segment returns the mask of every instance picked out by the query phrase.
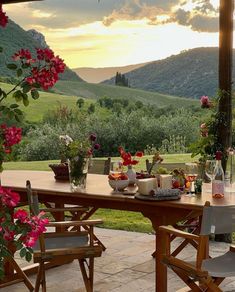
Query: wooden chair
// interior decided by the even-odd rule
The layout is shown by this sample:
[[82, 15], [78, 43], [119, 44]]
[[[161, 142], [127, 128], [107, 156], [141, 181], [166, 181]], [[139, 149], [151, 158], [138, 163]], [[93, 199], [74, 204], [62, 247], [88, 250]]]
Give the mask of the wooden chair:
[[[176, 229], [172, 227], [161, 226], [159, 229], [159, 235], [161, 236], [163, 244], [165, 244], [165, 252], [162, 256], [163, 263], [164, 263], [169, 267], [194, 291], [222, 291], [219, 287], [220, 283], [227, 277], [235, 276], [235, 246], [231, 246], [229, 251], [222, 255], [214, 258], [209, 258], [209, 236], [211, 233], [216, 234], [230, 233], [235, 230], [235, 206], [210, 206], [210, 202], [206, 202], [203, 212], [200, 234], [198, 235], [187, 233]], [[170, 237], [173, 235], [185, 239], [192, 242], [197, 245], [196, 263], [189, 263], [172, 255], [170, 249]]]
[[111, 165], [111, 157], [110, 157], [105, 160], [93, 159], [92, 158], [91, 163], [88, 172], [88, 173], [95, 174], [101, 174], [108, 175], [110, 171]]
[[[94, 159], [93, 158], [89, 167], [88, 173], [108, 175], [110, 171], [111, 167], [111, 157], [110, 157], [105, 160]], [[99, 208], [93, 207], [87, 207], [82, 213], [78, 212], [74, 212], [70, 211], [71, 214], [72, 212], [72, 216], [71, 220], [86, 220], [90, 218], [97, 210]], [[102, 246], [103, 251], [107, 250], [106, 249], [105, 245], [94, 235], [94, 239], [98, 244]], [[78, 228], [76, 227], [71, 230]]]
[[[85, 286], [87, 292], [93, 292], [94, 262], [94, 257], [100, 257], [102, 253], [102, 247], [98, 244], [94, 242], [94, 234], [93, 229], [96, 224], [102, 223], [102, 221], [97, 219], [98, 220], [68, 221], [56, 222], [54, 221], [49, 223], [47, 227], [53, 227], [55, 228], [60, 227], [62, 231], [64, 227], [75, 226], [79, 228], [78, 230], [72, 231], [52, 232], [44, 233], [40, 236], [38, 245], [34, 249], [33, 259], [35, 263], [39, 263], [38, 273], [37, 275], [35, 287], [35, 292], [39, 291], [40, 285], [42, 286], [42, 291], [45, 292], [46, 290], [45, 263], [58, 264], [76, 259], [78, 259]], [[30, 209], [32, 215], [37, 215], [41, 210], [39, 210], [38, 198], [37, 193], [32, 191], [31, 186], [29, 181], [27, 181], [26, 186]], [[56, 209], [56, 208], [42, 209], [46, 212], [58, 212], [69, 211], [71, 208]]]

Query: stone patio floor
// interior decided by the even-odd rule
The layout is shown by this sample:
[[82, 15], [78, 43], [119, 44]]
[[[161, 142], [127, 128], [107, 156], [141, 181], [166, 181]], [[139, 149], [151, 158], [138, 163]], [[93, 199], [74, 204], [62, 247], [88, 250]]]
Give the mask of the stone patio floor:
[[[155, 266], [154, 260], [151, 256], [155, 246], [155, 235], [149, 234], [96, 228], [95, 232], [107, 248], [101, 258], [95, 258], [94, 292], [151, 292], [155, 291], [155, 278], [154, 274]], [[78, 264], [75, 260], [73, 263], [54, 268], [46, 271], [47, 283], [47, 292], [85, 292], [85, 290]], [[186, 286], [172, 271], [168, 270], [168, 292], [174, 292]], [[226, 243], [210, 242], [211, 255], [214, 256], [221, 254], [229, 247]], [[235, 291], [235, 277], [225, 279], [221, 286], [222, 290], [228, 292]], [[21, 292], [28, 291], [24, 284], [20, 283], [1, 289], [2, 292]], [[195, 254], [193, 248], [188, 247], [182, 252], [181, 257], [192, 261], [193, 254]], [[34, 285], [35, 282], [35, 276], [29, 277]], [[21, 266], [26, 264], [19, 259]]]

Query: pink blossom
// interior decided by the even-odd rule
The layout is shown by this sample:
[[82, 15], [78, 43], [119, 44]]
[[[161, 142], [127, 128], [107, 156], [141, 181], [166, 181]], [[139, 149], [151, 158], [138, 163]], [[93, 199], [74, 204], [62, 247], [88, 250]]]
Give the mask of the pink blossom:
[[24, 240], [25, 241], [23, 241], [25, 246], [28, 247], [33, 247], [35, 244], [38, 238], [32, 237], [27, 236]]
[[13, 231], [7, 230], [9, 229], [4, 229], [4, 233], [3, 236], [4, 240], [9, 241], [10, 241], [14, 240], [15, 232]]
[[20, 197], [18, 193], [11, 191], [11, 189], [7, 189], [2, 187], [0, 187], [0, 198], [2, 202], [3, 205], [11, 208], [12, 207], [16, 207], [20, 200]]
[[0, 26], [5, 27], [7, 25], [8, 21], [8, 16], [6, 16], [6, 14], [7, 13], [3, 12], [2, 8], [2, 4], [0, 4]]
[[12, 58], [15, 61], [22, 60], [26, 60], [26, 63], [29, 64], [34, 63], [35, 61], [35, 59], [33, 59], [29, 50], [27, 49], [21, 49], [13, 55]]
[[17, 144], [21, 141], [22, 129], [14, 126], [12, 127], [7, 127], [4, 123], [3, 125], [2, 123], [1, 128], [3, 135], [4, 139], [4, 143], [3, 144], [6, 149], [10, 149], [13, 145]]
[[209, 97], [207, 96], [202, 96], [200, 99], [201, 107], [203, 108], [207, 108], [211, 107], [211, 102], [209, 101]]
[[29, 216], [27, 211], [20, 209], [18, 210], [14, 213], [14, 219], [18, 219], [21, 223], [28, 223], [29, 221], [29, 217], [27, 216]]

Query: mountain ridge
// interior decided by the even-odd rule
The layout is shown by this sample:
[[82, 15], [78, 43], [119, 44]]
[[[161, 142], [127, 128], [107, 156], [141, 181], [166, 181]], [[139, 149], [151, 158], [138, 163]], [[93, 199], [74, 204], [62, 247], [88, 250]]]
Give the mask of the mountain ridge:
[[87, 82], [92, 83], [99, 83], [108, 79], [116, 75], [116, 71], [117, 72], [124, 74], [128, 72], [144, 66], [151, 62], [146, 62], [144, 63], [134, 64], [123, 66], [100, 67], [96, 68], [90, 67], [85, 67], [73, 68], [72, 70], [78, 74], [81, 78]]
[[[150, 91], [184, 97], [199, 98], [203, 95], [208, 95], [212, 96], [216, 95], [218, 88], [218, 48], [214, 47], [201, 47], [181, 52], [180, 54], [170, 56], [168, 58], [152, 62], [140, 68], [134, 70], [125, 74], [129, 81], [132, 88], [137, 88]], [[105, 84], [114, 84], [115, 80], [114, 77], [101, 83]], [[233, 52], [233, 57], [235, 60], [235, 49]], [[235, 68], [233, 68], [233, 75], [235, 75]]]
[[[22, 48], [28, 49], [32, 52], [35, 52], [35, 48], [39, 47], [39, 49], [43, 47], [40, 42], [33, 37], [30, 33], [26, 31], [13, 21], [9, 20], [8, 24], [4, 29], [0, 28], [0, 37], [1, 41], [0, 45], [3, 49], [3, 51], [0, 55], [0, 77], [15, 77], [15, 73], [11, 70], [8, 70], [5, 65], [6, 62], [12, 62], [12, 56], [18, 51]], [[71, 68], [66, 67], [65, 73], [59, 75], [61, 80], [66, 80], [83, 81], [77, 74], [70, 69]], [[32, 54], [35, 55], [35, 53]]]

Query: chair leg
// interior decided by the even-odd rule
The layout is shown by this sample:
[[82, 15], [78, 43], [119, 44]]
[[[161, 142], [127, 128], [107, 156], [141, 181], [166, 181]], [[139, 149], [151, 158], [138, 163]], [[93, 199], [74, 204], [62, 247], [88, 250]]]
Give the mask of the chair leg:
[[35, 288], [35, 292], [39, 292], [40, 286], [41, 284], [42, 286], [42, 291], [45, 292], [46, 292], [46, 282], [45, 271], [44, 262], [40, 262], [37, 276], [36, 281]]
[[9, 257], [11, 258], [8, 258], [9, 263], [10, 263], [19, 276], [24, 282], [24, 283], [27, 287], [29, 291], [34, 291], [34, 288], [32, 284], [27, 276], [22, 270], [17, 263], [13, 257]]
[[[93, 257], [89, 258], [89, 262], [88, 265], [86, 259], [78, 259], [82, 275], [86, 289], [87, 292], [93, 292], [93, 287], [94, 269], [94, 259]], [[85, 264], [87, 265], [88, 269], [88, 275], [86, 269]]]

